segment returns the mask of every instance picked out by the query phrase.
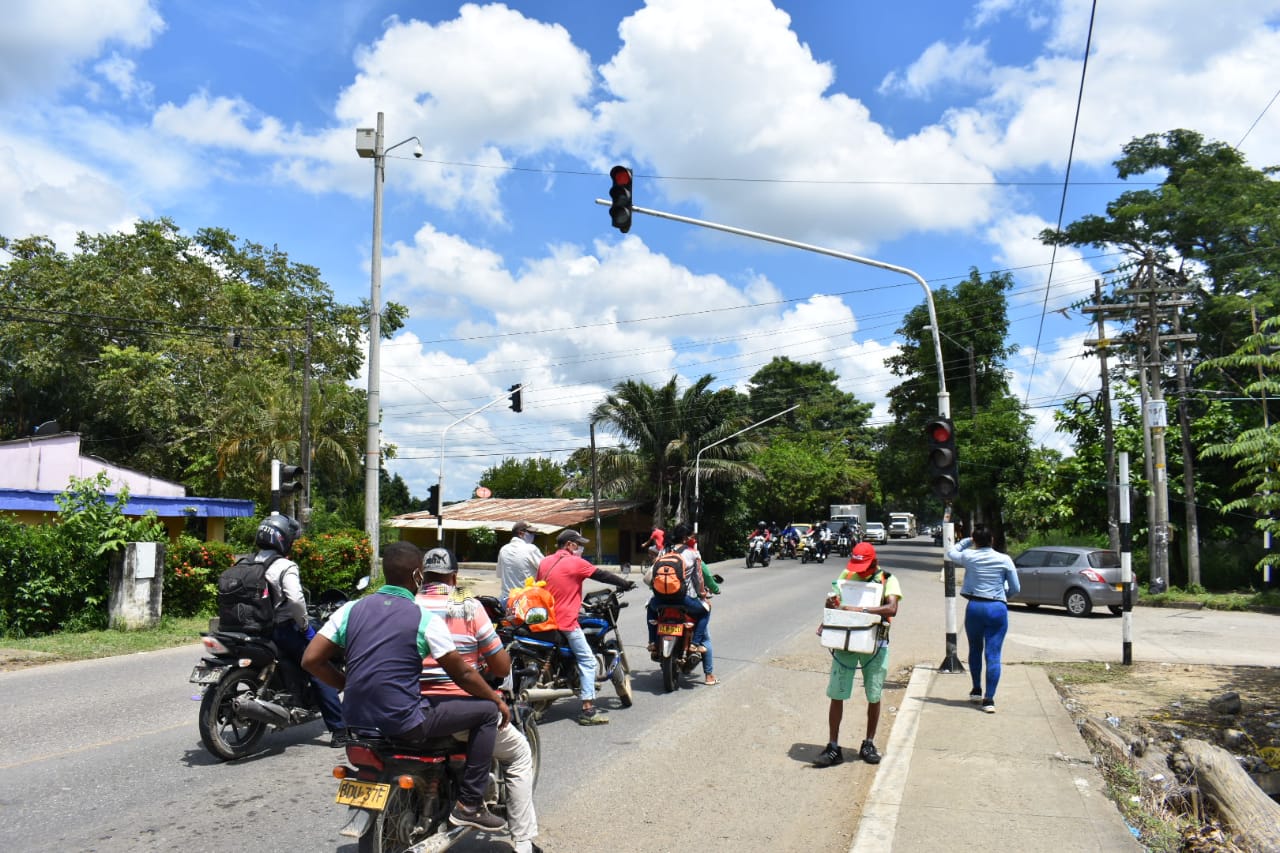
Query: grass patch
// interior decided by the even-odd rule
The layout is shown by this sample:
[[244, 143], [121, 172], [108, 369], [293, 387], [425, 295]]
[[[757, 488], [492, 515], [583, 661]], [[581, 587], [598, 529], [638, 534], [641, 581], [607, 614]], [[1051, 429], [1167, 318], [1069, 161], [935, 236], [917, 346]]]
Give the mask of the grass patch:
[[1173, 587], [1166, 591], [1158, 594], [1142, 594], [1141, 599], [1143, 604], [1155, 606], [1181, 604], [1196, 604], [1209, 609], [1232, 611], [1244, 611], [1262, 609], [1280, 610], [1280, 590], [1250, 590], [1223, 592], [1213, 592], [1194, 587], [1187, 589]]
[[0, 649], [32, 653], [49, 660], [81, 660], [156, 650], [199, 642], [199, 634], [208, 628], [208, 617], [187, 617], [183, 618], [163, 617], [158, 626], [152, 629], [130, 631], [111, 629], [71, 633], [62, 633], [30, 638], [0, 638]]
[[1105, 662], [1053, 662], [1039, 664], [1045, 668], [1051, 679], [1057, 684], [1069, 685], [1116, 682], [1126, 680], [1131, 675], [1125, 668], [1111, 665]]
[[1103, 759], [1099, 763], [1107, 788], [1107, 794], [1117, 805], [1127, 823], [1139, 832], [1143, 846], [1150, 853], [1179, 853], [1184, 849], [1182, 837], [1184, 830], [1195, 825], [1187, 816], [1174, 812], [1162, 803], [1154, 792], [1146, 786], [1138, 773], [1124, 761]]

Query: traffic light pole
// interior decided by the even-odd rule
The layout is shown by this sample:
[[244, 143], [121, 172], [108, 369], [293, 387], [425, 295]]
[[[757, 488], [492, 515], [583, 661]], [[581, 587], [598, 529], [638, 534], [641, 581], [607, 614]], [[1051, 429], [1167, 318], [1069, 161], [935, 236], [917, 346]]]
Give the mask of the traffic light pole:
[[[932, 291], [920, 275], [908, 268], [827, 248], [713, 222], [632, 205], [630, 209], [633, 213], [639, 213], [803, 250], [906, 275], [918, 283], [924, 292], [930, 325], [935, 329], [939, 328]], [[957, 653], [957, 631], [954, 564], [944, 559], [943, 567], [946, 580], [944, 585], [946, 630], [945, 641], [946, 655], [939, 670], [945, 672], [964, 672]], [[938, 416], [951, 418], [949, 396], [946, 385], [942, 349], [939, 335], [933, 335], [938, 382]], [[952, 526], [949, 521], [944, 524], [944, 548], [950, 548], [954, 536]], [[613, 201], [597, 198], [595, 204], [609, 207]], [[950, 516], [950, 504], [945, 515]], [[633, 181], [628, 180], [628, 185], [633, 187]]]
[[800, 407], [796, 404], [767, 418], [752, 424], [733, 434], [703, 447], [695, 454], [695, 477], [694, 518], [693, 531], [696, 535], [699, 531], [699, 522], [701, 511], [700, 484], [700, 458], [703, 452], [715, 446], [723, 443], [767, 422], [775, 419]]
[[[444, 545], [443, 534], [444, 474], [444, 454], [445, 438], [449, 429], [456, 425], [510, 397], [512, 392], [505, 392], [486, 404], [449, 424], [442, 432], [440, 443], [438, 478], [437, 482], [438, 496], [438, 506], [434, 509], [437, 521], [437, 542], [442, 546]], [[528, 386], [522, 383], [518, 386], [521, 392]]]

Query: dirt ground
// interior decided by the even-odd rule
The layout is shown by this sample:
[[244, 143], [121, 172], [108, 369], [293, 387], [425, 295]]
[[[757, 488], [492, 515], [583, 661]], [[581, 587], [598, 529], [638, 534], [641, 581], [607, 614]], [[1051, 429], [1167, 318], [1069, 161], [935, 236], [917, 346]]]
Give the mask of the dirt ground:
[[[1076, 720], [1087, 715], [1109, 723], [1130, 742], [1138, 737], [1172, 755], [1179, 741], [1194, 737], [1225, 748], [1239, 759], [1244, 769], [1272, 780], [1280, 776], [1280, 668], [1271, 667], [1195, 665], [1141, 662], [1128, 666], [1101, 664], [1050, 664], [1046, 669]], [[1239, 695], [1239, 713], [1225, 713], [1220, 699], [1232, 693]]]

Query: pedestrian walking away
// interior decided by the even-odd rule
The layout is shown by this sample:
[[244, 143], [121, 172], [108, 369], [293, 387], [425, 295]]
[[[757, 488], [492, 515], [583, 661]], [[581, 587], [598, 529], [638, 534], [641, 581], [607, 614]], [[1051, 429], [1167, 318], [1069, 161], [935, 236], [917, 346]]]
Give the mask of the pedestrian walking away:
[[500, 601], [505, 605], [512, 589], [519, 589], [523, 587], [526, 579], [535, 577], [543, 555], [540, 549], [533, 544], [535, 535], [532, 525], [526, 521], [519, 521], [512, 527], [512, 539], [499, 550], [497, 557], [497, 571], [500, 587]]
[[835, 591], [828, 595], [825, 604], [827, 608], [868, 614], [880, 617], [874, 651], [854, 652], [831, 648], [832, 661], [827, 692], [829, 700], [829, 742], [814, 764], [819, 767], [829, 767], [842, 763], [844, 759], [838, 740], [845, 702], [851, 698], [856, 672], [862, 670], [864, 692], [867, 702], [866, 735], [857, 754], [865, 763], [878, 764], [882, 759], [874, 743], [880, 715], [883, 686], [888, 669], [889, 647], [889, 628], [892, 618], [897, 614], [902, 592], [898, 579], [880, 568], [874, 546], [864, 541], [854, 547], [847, 565], [837, 580], [881, 584], [880, 602], [872, 606], [845, 603]]
[[965, 613], [965, 631], [969, 649], [969, 666], [972, 682], [969, 699], [987, 713], [995, 713], [995, 697], [1001, 674], [1002, 647], [1008, 628], [1007, 598], [1019, 594], [1020, 584], [1012, 559], [992, 548], [993, 533], [985, 527], [976, 527], [972, 537], [957, 542], [946, 554], [947, 559], [965, 569], [960, 593], [967, 601]]

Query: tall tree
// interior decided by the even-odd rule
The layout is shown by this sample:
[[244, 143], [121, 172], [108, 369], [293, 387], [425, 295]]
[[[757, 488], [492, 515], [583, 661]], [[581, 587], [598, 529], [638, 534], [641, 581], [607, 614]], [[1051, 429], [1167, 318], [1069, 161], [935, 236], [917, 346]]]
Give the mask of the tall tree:
[[498, 465], [486, 469], [479, 478], [479, 484], [490, 489], [494, 498], [546, 498], [559, 494], [567, 479], [563, 467], [548, 458], [536, 457], [520, 460], [505, 457]]
[[705, 375], [681, 392], [675, 376], [661, 388], [630, 380], [622, 382], [592, 411], [591, 423], [602, 426], [623, 441], [621, 447], [605, 449], [598, 454], [602, 494], [624, 495], [653, 503], [653, 525], [662, 526], [670, 519], [676, 524], [691, 519], [691, 502], [698, 485], [693, 482], [697, 468], [704, 481], [730, 483], [760, 474], [744, 460], [757, 447], [749, 434], [730, 438], [749, 423], [734, 390], [709, 391], [714, 376]]

